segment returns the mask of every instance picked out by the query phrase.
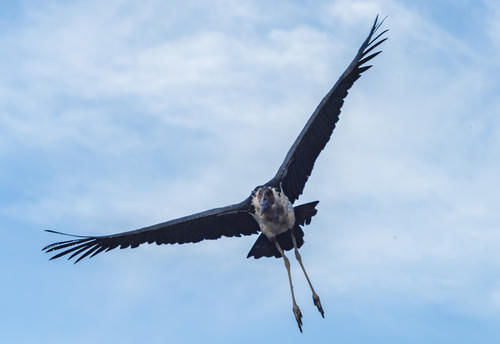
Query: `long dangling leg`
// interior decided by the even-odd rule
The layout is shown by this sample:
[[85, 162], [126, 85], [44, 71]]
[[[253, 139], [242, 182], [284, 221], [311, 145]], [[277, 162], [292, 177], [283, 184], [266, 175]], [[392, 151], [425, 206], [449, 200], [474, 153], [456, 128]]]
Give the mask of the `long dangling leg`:
[[304, 267], [302, 261], [297, 245], [296, 240], [294, 233], [292, 228], [291, 232], [292, 242], [293, 242], [295, 254], [296, 258], [300, 265], [303, 271], [307, 281], [312, 291], [313, 295], [313, 301], [316, 306], [324, 319], [324, 313], [320, 300], [319, 296], [316, 293], [312, 285]]
[[290, 269], [290, 264], [288, 259], [284, 253], [278, 242], [274, 239], [273, 242], [283, 258], [285, 266], [287, 270], [289, 282], [291, 293], [293, 305], [293, 310], [299, 329], [301, 333], [302, 331], [302, 315], [300, 310], [296, 303], [293, 288]]

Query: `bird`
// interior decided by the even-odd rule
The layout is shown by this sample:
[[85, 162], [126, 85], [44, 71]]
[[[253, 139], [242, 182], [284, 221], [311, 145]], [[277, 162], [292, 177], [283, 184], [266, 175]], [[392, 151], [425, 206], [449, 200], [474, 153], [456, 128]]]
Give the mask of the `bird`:
[[302, 313], [295, 300], [289, 260], [284, 252], [292, 249], [312, 292], [313, 302], [324, 319], [324, 309], [307, 273], [298, 249], [304, 244], [304, 234], [303, 227], [310, 224], [313, 216], [317, 214], [318, 201], [311, 202], [296, 206], [294, 204], [303, 192], [306, 183], [312, 172], [316, 160], [330, 139], [339, 119], [341, 108], [350, 88], [363, 73], [373, 66], [366, 64], [383, 51], [373, 51], [389, 38], [384, 36], [388, 29], [378, 32], [385, 19], [380, 20], [377, 14], [369, 32], [353, 59], [343, 73], [321, 101], [290, 148], [276, 174], [267, 182], [254, 188], [246, 199], [238, 203], [213, 209], [141, 228], [116, 234], [97, 236], [86, 236], [70, 234], [52, 230], [46, 232], [73, 237], [69, 240], [56, 242], [44, 247], [41, 251], [54, 254], [50, 260], [65, 256], [78, 262], [87, 257], [91, 258], [102, 252], [107, 252], [117, 248], [135, 248], [144, 243], [169, 244], [197, 243], [203, 240], [225, 237], [238, 237], [256, 234], [260, 234], [248, 254], [247, 258], [275, 257], [282, 258], [287, 272], [292, 301], [292, 310], [300, 332], [302, 332]]

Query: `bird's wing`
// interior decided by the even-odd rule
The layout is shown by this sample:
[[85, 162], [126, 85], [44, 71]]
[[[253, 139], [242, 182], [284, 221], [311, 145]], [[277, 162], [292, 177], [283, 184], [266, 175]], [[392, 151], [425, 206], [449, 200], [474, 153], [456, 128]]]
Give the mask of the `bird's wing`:
[[[207, 239], [217, 239], [223, 236], [231, 237], [245, 235], [257, 234], [259, 230], [258, 224], [248, 212], [251, 206], [250, 197], [240, 203], [195, 214], [135, 230], [126, 232], [102, 236], [81, 236], [69, 235], [78, 238], [51, 244], [42, 249], [45, 253], [54, 252], [58, 253], [50, 258], [53, 259], [68, 255], [68, 259], [75, 258], [75, 263], [88, 256], [92, 257], [104, 251], [109, 251], [117, 247], [124, 248], [130, 247], [134, 248], [144, 243], [171, 244], [195, 243]], [[69, 234], [47, 230], [53, 233], [68, 235]]]
[[363, 72], [372, 66], [365, 64], [382, 51], [372, 52], [377, 47], [387, 39], [381, 36], [389, 30], [385, 30], [377, 35], [377, 31], [383, 22], [378, 20], [377, 16], [368, 36], [362, 44], [353, 60], [332, 88], [322, 100], [291, 147], [277, 173], [273, 179], [266, 184], [282, 188], [292, 204], [302, 192], [318, 156], [328, 142], [338, 120], [341, 108], [350, 88]]

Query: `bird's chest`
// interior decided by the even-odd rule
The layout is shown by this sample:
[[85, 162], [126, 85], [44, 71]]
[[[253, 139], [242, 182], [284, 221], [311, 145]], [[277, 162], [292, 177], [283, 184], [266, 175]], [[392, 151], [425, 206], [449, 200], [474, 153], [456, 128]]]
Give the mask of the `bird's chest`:
[[295, 220], [294, 210], [292, 205], [286, 196], [281, 193], [280, 197], [276, 199], [276, 201], [270, 209], [261, 215], [257, 211], [252, 215], [259, 225], [262, 232], [270, 239], [286, 231], [294, 226]]

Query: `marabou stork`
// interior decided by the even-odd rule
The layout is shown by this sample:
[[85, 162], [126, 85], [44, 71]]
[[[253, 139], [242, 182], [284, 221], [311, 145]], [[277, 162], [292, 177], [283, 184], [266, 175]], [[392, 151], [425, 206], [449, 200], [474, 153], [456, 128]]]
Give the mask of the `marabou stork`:
[[329, 140], [339, 118], [341, 108], [350, 88], [360, 75], [372, 66], [365, 64], [382, 51], [372, 51], [387, 39], [382, 37], [388, 30], [376, 33], [384, 20], [379, 21], [377, 16], [370, 31], [353, 60], [332, 88], [322, 100], [291, 147], [274, 177], [265, 184], [255, 187], [248, 198], [239, 203], [206, 211], [146, 227], [117, 234], [98, 236], [79, 236], [48, 230], [49, 232], [77, 237], [75, 239], [54, 243], [42, 249], [46, 252], [57, 252], [51, 259], [69, 255], [68, 259], [76, 258], [75, 263], [86, 257], [92, 257], [104, 251], [109, 251], [116, 248], [134, 248], [144, 243], [169, 244], [195, 243], [207, 239], [217, 239], [223, 236], [231, 237], [261, 233], [247, 256], [257, 259], [261, 257], [282, 257], [288, 274], [294, 313], [299, 329], [302, 333], [302, 314], [296, 303], [293, 290], [289, 261], [284, 252], [293, 249], [298, 262], [312, 291], [313, 302], [324, 318], [324, 313], [320, 300], [313, 287], [304, 267], [298, 249], [304, 244], [302, 226], [309, 224], [316, 213], [317, 201], [293, 207], [293, 204], [300, 196], [313, 168], [316, 159]]

